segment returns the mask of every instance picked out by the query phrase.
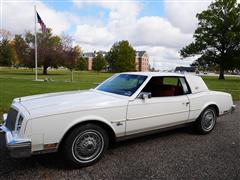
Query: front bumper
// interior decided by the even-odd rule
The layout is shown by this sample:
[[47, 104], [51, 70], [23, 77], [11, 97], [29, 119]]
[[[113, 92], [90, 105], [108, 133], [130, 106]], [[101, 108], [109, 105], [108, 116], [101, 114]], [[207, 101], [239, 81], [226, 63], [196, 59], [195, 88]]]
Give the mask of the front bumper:
[[9, 153], [11, 157], [16, 158], [28, 157], [31, 156], [31, 140], [27, 139], [23, 139], [21, 138], [16, 134], [15, 134], [7, 129], [5, 126], [6, 125], [0, 125], [0, 133], [3, 133], [5, 137], [6, 142], [6, 146]]

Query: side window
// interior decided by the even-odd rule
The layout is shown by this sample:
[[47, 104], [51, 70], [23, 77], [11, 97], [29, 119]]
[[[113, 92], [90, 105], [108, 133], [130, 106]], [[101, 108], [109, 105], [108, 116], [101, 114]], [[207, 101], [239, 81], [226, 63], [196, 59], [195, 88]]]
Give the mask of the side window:
[[[183, 80], [185, 80], [184, 78], [172, 76], [168, 76], [166, 77], [152, 77], [152, 78], [144, 88], [142, 91], [145, 92], [151, 92], [153, 98], [154, 97], [160, 97], [175, 96], [184, 95], [187, 90], [186, 88], [184, 91], [184, 88], [182, 84]], [[187, 88], [187, 85], [185, 81], [185, 85]]]
[[179, 77], [180, 82], [181, 82], [184, 94], [190, 94], [191, 92], [189, 87], [187, 83], [185, 78], [181, 77], [180, 79]]

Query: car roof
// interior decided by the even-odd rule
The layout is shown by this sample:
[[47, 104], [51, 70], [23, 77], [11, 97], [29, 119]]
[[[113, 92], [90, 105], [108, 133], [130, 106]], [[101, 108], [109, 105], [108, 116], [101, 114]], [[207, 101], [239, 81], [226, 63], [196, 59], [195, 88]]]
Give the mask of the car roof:
[[205, 83], [201, 77], [190, 73], [183, 73], [185, 74], [180, 73], [164, 72], [124, 72], [119, 74], [129, 74], [138, 75], [147, 76], [151, 78], [151, 77], [162, 76], [170, 76], [181, 77], [185, 77], [191, 89], [192, 93], [194, 93], [208, 91], [208, 88]]
[[125, 72], [123, 73], [119, 73], [122, 74], [127, 74], [140, 75], [153, 77], [156, 76], [178, 76], [183, 77], [186, 75], [184, 74], [179, 73], [165, 72]]

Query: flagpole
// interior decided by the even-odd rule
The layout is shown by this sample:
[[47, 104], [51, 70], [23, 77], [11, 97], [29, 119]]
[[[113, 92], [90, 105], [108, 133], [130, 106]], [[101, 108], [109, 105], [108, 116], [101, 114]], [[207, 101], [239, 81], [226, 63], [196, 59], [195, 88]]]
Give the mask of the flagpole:
[[38, 74], [37, 69], [38, 71], [37, 60], [37, 18], [36, 5], [34, 5], [35, 20], [35, 79], [37, 82], [38, 78]]

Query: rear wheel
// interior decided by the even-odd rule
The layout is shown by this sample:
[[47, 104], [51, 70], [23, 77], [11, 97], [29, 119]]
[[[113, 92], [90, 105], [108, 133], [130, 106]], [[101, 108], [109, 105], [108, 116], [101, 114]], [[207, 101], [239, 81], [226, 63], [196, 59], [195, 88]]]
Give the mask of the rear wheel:
[[216, 122], [217, 116], [216, 111], [215, 109], [211, 107], [207, 107], [202, 113], [195, 123], [195, 125], [199, 133], [203, 134], [207, 134], [211, 132], [214, 128], [216, 124]]
[[109, 143], [109, 139], [107, 134], [105, 130], [102, 128], [94, 124], [85, 124], [74, 129], [68, 136], [65, 140], [65, 145], [64, 143], [63, 151], [67, 160], [71, 165], [80, 167], [87, 166], [88, 166], [98, 161], [103, 155], [107, 148]]

